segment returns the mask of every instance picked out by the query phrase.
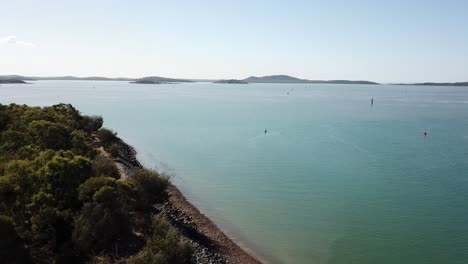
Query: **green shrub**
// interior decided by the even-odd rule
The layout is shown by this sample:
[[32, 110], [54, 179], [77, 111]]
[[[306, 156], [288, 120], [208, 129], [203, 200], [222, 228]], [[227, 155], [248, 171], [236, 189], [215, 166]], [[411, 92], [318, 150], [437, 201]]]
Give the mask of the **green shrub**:
[[81, 130], [75, 130], [70, 134], [71, 138], [71, 147], [72, 151], [79, 155], [80, 155], [92, 158], [96, 155], [96, 152], [90, 141], [90, 137], [85, 131]]
[[15, 230], [13, 223], [10, 219], [5, 216], [0, 216], [0, 263], [9, 264], [17, 264], [30, 263], [27, 251], [24, 246], [24, 243], [18, 235]]
[[79, 191], [79, 200], [85, 203], [80, 213], [76, 218], [73, 233], [73, 241], [81, 251], [89, 255], [90, 252], [99, 252], [106, 249], [110, 245], [120, 236], [129, 232], [129, 215], [128, 213], [135, 195], [133, 187], [126, 182], [107, 177], [92, 177], [80, 186]]
[[127, 232], [128, 220], [127, 216], [121, 212], [113, 210], [102, 204], [90, 202], [85, 204], [82, 209], [74, 224], [75, 227], [73, 231], [73, 240], [76, 246], [83, 252], [88, 255], [102, 251], [110, 244], [118, 238], [121, 233]]
[[57, 150], [62, 149], [67, 149], [70, 145], [70, 133], [66, 127], [61, 124], [43, 120], [34, 120], [29, 124], [28, 128], [28, 132], [32, 137], [31, 139], [33, 143], [40, 146], [41, 148], [45, 149], [45, 148]]
[[109, 129], [106, 128], [102, 128], [98, 130], [97, 135], [101, 141], [102, 145], [105, 147], [107, 147], [114, 143], [118, 140], [117, 135], [117, 133]]
[[115, 144], [111, 144], [107, 149], [108, 153], [113, 157], [115, 158], [119, 157], [119, 149], [118, 145], [114, 143]]
[[97, 177], [108, 177], [119, 178], [120, 174], [118, 169], [114, 161], [103, 155], [99, 155], [95, 157], [95, 158], [92, 162], [92, 167], [93, 175]]
[[135, 187], [137, 191], [141, 201], [143, 205], [148, 206], [154, 203], [162, 201], [167, 198], [166, 190], [169, 185], [169, 177], [161, 174], [155, 170], [151, 170], [139, 168], [132, 171], [129, 176], [129, 179]]
[[188, 242], [183, 239], [176, 229], [169, 224], [163, 217], [158, 215], [153, 217], [152, 226], [152, 232], [151, 236], [147, 241], [143, 249], [134, 256], [129, 259], [128, 263], [133, 264], [183, 264], [190, 263], [192, 253], [192, 249]]
[[100, 116], [83, 116], [82, 122], [83, 130], [84, 130], [89, 133], [95, 132], [101, 128], [103, 124], [103, 118]]

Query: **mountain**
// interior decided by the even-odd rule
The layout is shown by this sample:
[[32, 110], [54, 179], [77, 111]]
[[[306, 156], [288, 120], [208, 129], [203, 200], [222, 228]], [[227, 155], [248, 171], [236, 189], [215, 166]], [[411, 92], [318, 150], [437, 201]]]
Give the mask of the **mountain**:
[[132, 78], [127, 78], [119, 77], [115, 78], [101, 77], [96, 76], [88, 77], [65, 76], [59, 76], [57, 77], [29, 77], [37, 80], [82, 80], [101, 81], [130, 81], [135, 80]]
[[212, 82], [214, 83], [231, 84], [247, 84], [249, 83], [244, 80], [230, 79], [226, 79], [228, 80], [220, 80]]
[[161, 84], [161, 82], [150, 80], [135, 80], [137, 81], [132, 81], [129, 83], [138, 84]]
[[[150, 84], [167, 83], [194, 82], [201, 81], [208, 81], [220, 83], [297, 83], [343, 84], [378, 84], [378, 83], [367, 81], [335, 80], [313, 80], [301, 79], [286, 75], [273, 75], [260, 77], [252, 76], [242, 80], [231, 79], [229, 80], [217, 80], [199, 79], [201, 80], [193, 79], [168, 78], [156, 76], [151, 76], [140, 78], [130, 78], [120, 77], [112, 78], [95, 76], [89, 77], [64, 76], [46, 77], [36, 77], [16, 75], [2, 75], [0, 79], [11, 79], [27, 81], [44, 80], [78, 80], [101, 81], [129, 81], [135, 83], [152, 83]], [[452, 85], [463, 86], [462, 83], [456, 83]], [[423, 84], [416, 84], [419, 85], [432, 85], [429, 83], [425, 83]], [[448, 85], [450, 84], [431, 84], [433, 85]]]
[[265, 76], [261, 77], [252, 76], [245, 79], [243, 81], [250, 83], [308, 83], [311, 81], [303, 79], [300, 79], [286, 75], [273, 75], [269, 76]]
[[265, 76], [261, 77], [252, 76], [245, 79], [243, 81], [250, 83], [304, 83], [335, 84], [378, 84], [378, 83], [367, 81], [362, 81], [340, 80], [313, 80], [301, 79], [294, 77], [286, 75], [273, 75], [269, 76]]
[[150, 77], [145, 77], [134, 80], [134, 83], [147, 83], [151, 82], [156, 83], [166, 83], [185, 82], [192, 82], [192, 81], [185, 79], [168, 78], [156, 76], [148, 76]]
[[36, 80], [32, 77], [28, 77], [17, 75], [0, 75], [0, 80], [16, 80], [31, 81]]

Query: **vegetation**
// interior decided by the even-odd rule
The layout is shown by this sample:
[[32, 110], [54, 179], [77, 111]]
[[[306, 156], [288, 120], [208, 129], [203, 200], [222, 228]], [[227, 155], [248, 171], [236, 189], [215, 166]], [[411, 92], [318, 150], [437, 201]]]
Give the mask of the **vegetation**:
[[166, 220], [159, 216], [153, 217], [152, 228], [152, 234], [148, 239], [144, 248], [136, 255], [129, 259], [129, 264], [178, 264], [189, 263], [192, 250], [188, 243], [180, 239], [177, 230], [170, 225]]
[[[60, 104], [44, 108], [13, 104], [6, 106], [0, 104], [0, 263], [85, 263], [89, 261], [97, 263], [110, 263], [114, 256], [112, 252], [116, 243], [130, 233], [132, 212], [136, 210], [147, 210], [152, 203], [164, 201], [166, 188], [169, 184], [169, 179], [155, 171], [140, 169], [132, 173], [129, 180], [120, 179], [119, 172], [113, 161], [101, 153], [92, 143], [93, 135], [97, 135], [105, 149], [112, 149], [119, 140], [114, 132], [108, 129], [102, 128], [103, 120], [97, 116], [82, 116], [72, 105]], [[136, 261], [155, 256], [153, 263], [186, 263], [190, 258], [190, 248], [182, 242], [179, 234], [160, 218], [155, 218], [151, 235], [146, 245], [132, 260]]]
[[100, 139], [103, 146], [106, 148], [110, 147], [112, 144], [118, 141], [117, 133], [109, 129], [103, 128], [102, 128], [97, 131], [97, 135]]
[[113, 161], [104, 155], [101, 154], [96, 156], [94, 160], [92, 162], [92, 168], [93, 176], [100, 177], [98, 176], [103, 176], [103, 177], [107, 176], [115, 178], [119, 178], [120, 176], [119, 171], [117, 167]]
[[166, 195], [165, 191], [169, 184], [169, 176], [159, 174], [156, 170], [139, 169], [135, 169], [130, 175], [129, 179], [138, 192], [140, 201], [144, 206], [148, 206], [155, 203], [160, 202], [166, 199]]

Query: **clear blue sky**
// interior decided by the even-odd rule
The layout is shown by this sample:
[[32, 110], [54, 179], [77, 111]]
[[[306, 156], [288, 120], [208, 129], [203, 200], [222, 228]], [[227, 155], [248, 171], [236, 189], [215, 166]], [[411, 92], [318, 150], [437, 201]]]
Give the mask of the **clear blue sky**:
[[308, 79], [363, 79], [384, 82], [442, 81], [468, 81], [468, 1], [258, 1], [120, 1], [100, 0], [96, 1], [2, 0], [0, 6], [0, 74], [104, 76], [119, 76], [138, 77], [152, 75], [193, 78], [242, 78], [253, 75], [287, 74]]

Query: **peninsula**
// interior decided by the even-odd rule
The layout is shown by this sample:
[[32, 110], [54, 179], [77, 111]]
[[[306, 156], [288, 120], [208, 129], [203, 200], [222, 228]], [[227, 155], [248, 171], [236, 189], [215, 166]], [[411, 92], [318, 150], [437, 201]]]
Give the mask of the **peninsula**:
[[129, 263], [220, 264], [233, 263], [260, 264], [260, 262], [243, 250], [224, 234], [214, 223], [195, 208], [170, 181], [170, 177], [158, 171], [144, 168], [136, 158], [136, 151], [120, 139], [114, 131], [102, 127], [103, 119], [99, 116], [84, 116], [70, 104], [61, 104], [45, 107], [32, 107], [14, 104], [0, 105], [0, 158], [0, 226], [3, 246], [0, 255], [1, 263]]
[[0, 79], [0, 84], [27, 84], [27, 82], [23, 81], [24, 80], [14, 79]]

